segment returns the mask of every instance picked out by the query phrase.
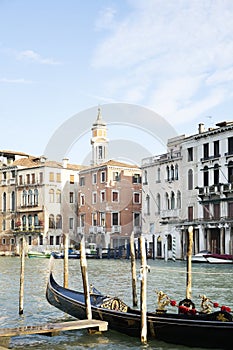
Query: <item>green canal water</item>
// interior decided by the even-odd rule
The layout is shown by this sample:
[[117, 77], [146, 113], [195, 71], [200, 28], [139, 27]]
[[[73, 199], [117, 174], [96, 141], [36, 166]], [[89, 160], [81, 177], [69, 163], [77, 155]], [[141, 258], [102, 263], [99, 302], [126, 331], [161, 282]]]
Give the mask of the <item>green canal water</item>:
[[[19, 301], [20, 258], [15, 257], [0, 257], [0, 327], [17, 327], [29, 325], [38, 325], [49, 322], [63, 321], [71, 318], [50, 305], [45, 298], [46, 285], [50, 269], [53, 265], [54, 276], [59, 283], [63, 284], [63, 260], [37, 259], [25, 259], [24, 312], [22, 316], [18, 316]], [[187, 350], [191, 348], [164, 343], [155, 340], [149, 341], [147, 345], [141, 345], [140, 340], [111, 331], [107, 331], [101, 335], [89, 335], [86, 330], [65, 332], [53, 337], [34, 335], [12, 338], [10, 344], [11, 349], [76, 350], [92, 349], [105, 350], [134, 350], [138, 349], [173, 350]], [[192, 267], [193, 274], [192, 279], [192, 298], [198, 310], [200, 303], [199, 294], [204, 294], [212, 300], [222, 305], [228, 305], [233, 311], [233, 298], [232, 287], [233, 265], [219, 265], [197, 264]], [[88, 264], [88, 276], [89, 282], [102, 292], [113, 296], [117, 296], [124, 300], [128, 305], [132, 305], [130, 260], [104, 260], [89, 259]], [[151, 270], [148, 274], [147, 297], [148, 310], [154, 311], [156, 307], [156, 290], [161, 290], [178, 302], [185, 297], [186, 285], [186, 262], [174, 261], [147, 260]], [[82, 286], [79, 260], [69, 260], [69, 288], [80, 290]], [[140, 262], [137, 261], [137, 271], [139, 275]], [[140, 281], [138, 281], [138, 298], [139, 300]]]

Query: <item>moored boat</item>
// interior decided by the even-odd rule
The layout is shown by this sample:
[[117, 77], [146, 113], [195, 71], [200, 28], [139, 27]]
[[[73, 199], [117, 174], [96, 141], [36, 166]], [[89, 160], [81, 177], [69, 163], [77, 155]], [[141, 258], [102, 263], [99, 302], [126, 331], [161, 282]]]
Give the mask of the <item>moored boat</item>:
[[[231, 347], [231, 342], [233, 338], [233, 325], [232, 316], [228, 307], [222, 307], [220, 311], [210, 312], [209, 308], [205, 307], [207, 298], [203, 295], [203, 306], [202, 311], [197, 312], [193, 303], [188, 298], [181, 301], [177, 307], [177, 313], [166, 312], [165, 308], [160, 308], [155, 312], [147, 312], [148, 332], [148, 338], [155, 338], [166, 342], [195, 347], [217, 348], [224, 349]], [[126, 305], [123, 301], [116, 297], [110, 297], [103, 294], [93, 288], [90, 294], [90, 297], [93, 319], [100, 319], [108, 322], [108, 328], [132, 336], [140, 337], [141, 327], [141, 311], [133, 309]], [[65, 288], [57, 284], [51, 272], [47, 286], [46, 296], [49, 303], [62, 311], [79, 319], [86, 319], [86, 310], [84, 293]], [[176, 306], [174, 301], [167, 298], [171, 306]]]
[[207, 257], [212, 253], [207, 250], [203, 250], [198, 253], [192, 256], [192, 260], [191, 258], [192, 263], [207, 263], [208, 261], [207, 262]]
[[28, 257], [31, 258], [50, 258], [51, 254], [51, 252], [45, 251], [41, 252], [37, 251], [28, 251]]
[[204, 255], [204, 256], [208, 263], [217, 264], [232, 264], [233, 262], [233, 255], [227, 254], [207, 254], [209, 255]]

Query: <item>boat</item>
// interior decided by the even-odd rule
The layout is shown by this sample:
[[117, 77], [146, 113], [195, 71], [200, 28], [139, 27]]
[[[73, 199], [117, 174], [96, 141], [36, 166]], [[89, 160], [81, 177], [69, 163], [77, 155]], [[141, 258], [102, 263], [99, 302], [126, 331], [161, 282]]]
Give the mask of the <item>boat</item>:
[[215, 264], [233, 264], [233, 255], [227, 254], [215, 254], [217, 253], [213, 254], [204, 255], [204, 257], [207, 261], [208, 263]]
[[[80, 251], [71, 249], [69, 249], [68, 252], [68, 259], [79, 259], [80, 257]], [[64, 259], [64, 252], [62, 251], [63, 252], [59, 252], [53, 251], [51, 255], [56, 259]]]
[[28, 251], [28, 257], [31, 258], [50, 258], [51, 254], [51, 252], [45, 251], [40, 252], [38, 251]]
[[194, 255], [193, 255], [191, 259], [192, 263], [205, 263], [209, 262], [207, 260], [207, 255], [208, 257], [211, 253], [211, 252], [207, 250], [203, 250], [198, 253]]
[[[184, 299], [177, 306], [175, 301], [167, 298], [164, 304], [158, 302], [159, 308], [154, 312], [147, 312], [147, 321], [148, 339], [153, 338], [169, 343], [189, 346], [194, 347], [228, 349], [232, 347], [233, 331], [233, 321], [230, 308], [222, 306], [219, 311], [212, 312], [206, 303], [209, 299], [202, 295], [202, 311], [197, 312], [194, 305], [190, 299]], [[108, 322], [108, 328], [130, 336], [140, 337], [141, 333], [141, 311], [130, 307], [117, 297], [111, 297], [103, 294], [93, 287], [90, 290], [90, 298], [92, 314], [92, 318]], [[78, 319], [86, 319], [86, 310], [84, 293], [65, 288], [59, 285], [54, 278], [51, 271], [49, 277], [46, 292], [46, 298], [50, 304], [64, 312]], [[171, 313], [166, 311], [164, 305], [169, 302], [171, 306], [176, 306], [177, 312]], [[162, 294], [167, 295], [160, 291], [158, 295]]]

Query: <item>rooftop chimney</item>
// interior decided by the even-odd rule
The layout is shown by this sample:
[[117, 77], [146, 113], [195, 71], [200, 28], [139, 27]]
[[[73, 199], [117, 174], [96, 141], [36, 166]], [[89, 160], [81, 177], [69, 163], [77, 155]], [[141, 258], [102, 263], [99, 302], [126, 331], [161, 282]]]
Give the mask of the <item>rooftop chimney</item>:
[[63, 158], [62, 160], [62, 164], [63, 168], [67, 168], [68, 162], [69, 159], [67, 158]]
[[198, 131], [200, 135], [202, 133], [205, 132], [205, 127], [203, 123], [200, 123], [198, 127]]

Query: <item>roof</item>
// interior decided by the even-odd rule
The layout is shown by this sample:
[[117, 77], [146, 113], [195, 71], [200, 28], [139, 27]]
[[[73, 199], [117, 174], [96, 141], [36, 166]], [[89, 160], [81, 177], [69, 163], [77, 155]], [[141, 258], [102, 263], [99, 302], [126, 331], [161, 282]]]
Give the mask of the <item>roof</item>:
[[139, 170], [141, 170], [139, 166], [132, 164], [131, 164], [120, 162], [113, 160], [107, 160], [109, 161], [99, 164], [95, 164], [87, 167], [81, 170], [88, 171], [101, 168], [111, 167], [126, 168], [131, 169], [135, 168]]

